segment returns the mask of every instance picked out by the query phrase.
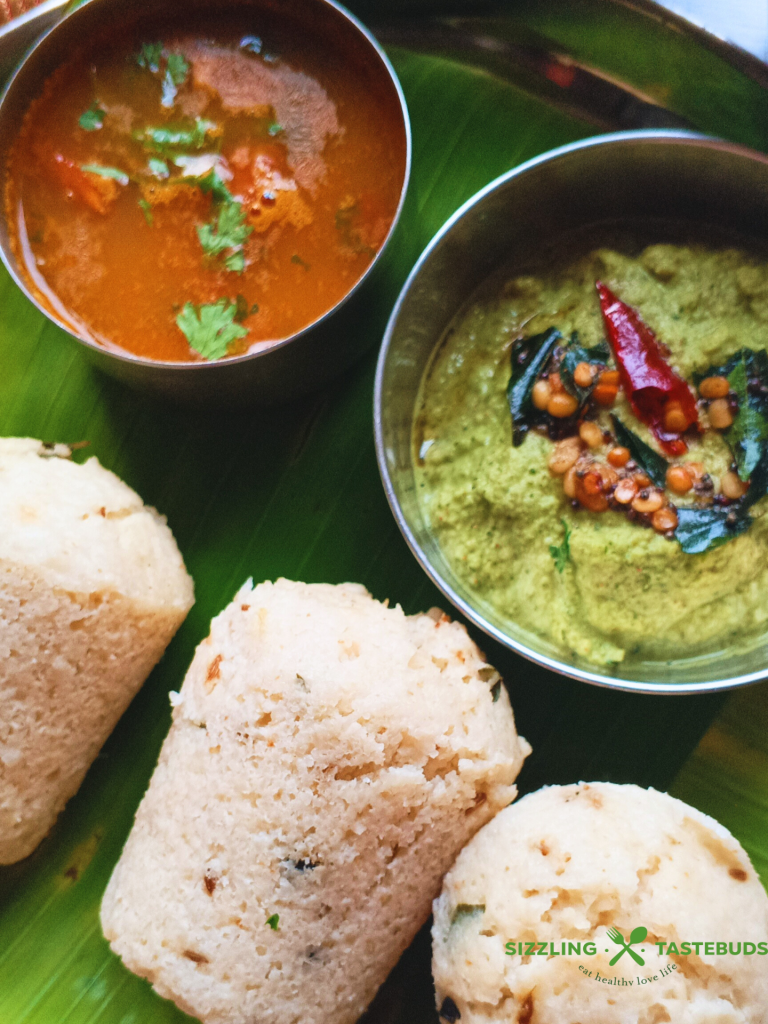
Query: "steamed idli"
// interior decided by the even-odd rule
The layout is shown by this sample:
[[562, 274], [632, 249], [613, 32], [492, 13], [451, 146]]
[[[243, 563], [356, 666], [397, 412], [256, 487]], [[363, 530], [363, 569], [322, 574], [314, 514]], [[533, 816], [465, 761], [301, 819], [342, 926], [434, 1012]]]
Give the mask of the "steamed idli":
[[130, 970], [149, 979], [159, 993], [208, 1024], [352, 1024], [361, 1014], [427, 917], [443, 875], [467, 840], [515, 796], [514, 780], [530, 747], [517, 734], [506, 690], [462, 627], [441, 614], [409, 616], [374, 600], [360, 585], [307, 585], [283, 580], [253, 587], [249, 581], [211, 625], [210, 635], [198, 648], [174, 707], [172, 727], [124, 850], [104, 896], [101, 917], [105, 936]]
[[768, 898], [743, 849], [724, 827], [695, 809], [663, 793], [628, 785], [584, 784], [544, 788], [503, 811], [468, 844], [445, 879], [442, 894], [434, 903], [433, 968], [438, 1009], [446, 1024], [663, 1024], [766, 1024], [768, 1010]]
[[48, 832], [115, 725], [161, 655], [193, 603], [193, 586], [165, 518], [144, 505], [137, 494], [93, 458], [82, 464], [73, 463], [65, 446], [48, 447], [33, 439], [0, 438], [0, 864], [10, 864], [29, 855]]

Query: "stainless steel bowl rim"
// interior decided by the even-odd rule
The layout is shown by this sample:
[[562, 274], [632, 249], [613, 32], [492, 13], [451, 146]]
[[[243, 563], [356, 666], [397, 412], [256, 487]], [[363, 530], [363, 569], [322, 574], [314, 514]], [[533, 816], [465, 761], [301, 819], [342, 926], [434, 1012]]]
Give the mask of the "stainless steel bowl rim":
[[460, 612], [475, 625], [499, 642], [534, 663], [561, 675], [606, 688], [646, 694], [687, 695], [728, 690], [762, 681], [768, 673], [768, 661], [764, 670], [702, 683], [672, 683], [636, 681], [595, 673], [536, 651], [487, 621], [484, 616], [460, 596], [432, 565], [414, 535], [398, 501], [387, 464], [382, 425], [382, 394], [384, 373], [391, 342], [401, 309], [421, 269], [442, 240], [462, 218], [488, 195], [515, 178], [520, 177], [544, 163], [549, 163], [580, 149], [599, 147], [622, 141], [683, 142], [722, 149], [768, 163], [768, 157], [749, 148], [701, 133], [667, 129], [650, 129], [606, 134], [577, 141], [540, 154], [496, 178], [470, 198], [451, 216], [432, 238], [411, 271], [398, 297], [385, 330], [377, 364], [374, 387], [374, 430], [377, 461], [382, 482], [391, 510], [408, 545], [422, 568], [439, 589]]
[[[406, 147], [404, 174], [398, 203], [385, 239], [366, 270], [350, 290], [332, 307], [321, 316], [287, 338], [280, 339], [260, 350], [212, 362], [192, 360], [184, 361], [162, 362], [138, 356], [118, 348], [107, 348], [82, 337], [58, 320], [53, 321], [80, 344], [124, 363], [150, 367], [161, 365], [170, 372], [194, 371], [210, 373], [222, 368], [256, 360], [288, 345], [324, 323], [353, 297], [367, 280], [388, 246], [400, 218], [410, 179], [412, 159], [412, 134], [406, 100], [397, 75], [385, 52], [373, 35], [357, 17], [335, 0], [315, 0], [323, 5], [334, 10], [354, 26], [376, 54], [387, 72], [398, 97], [402, 118]], [[101, 0], [87, 0], [72, 11], [64, 13], [63, 17], [41, 35], [28, 50], [0, 93], [0, 109], [29, 58], [62, 26], [99, 4]], [[47, 309], [37, 300], [0, 245], [0, 259], [17, 286], [39, 311], [49, 319], [53, 319]], [[61, 0], [52, 0], [52, 8], [58, 7]]]

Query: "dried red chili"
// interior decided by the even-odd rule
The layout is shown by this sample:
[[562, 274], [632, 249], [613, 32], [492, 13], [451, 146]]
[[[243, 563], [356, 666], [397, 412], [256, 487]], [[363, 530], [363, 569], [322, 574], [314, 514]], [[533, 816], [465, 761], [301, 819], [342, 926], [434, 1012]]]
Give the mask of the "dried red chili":
[[[637, 311], [622, 302], [599, 280], [596, 284], [608, 340], [615, 356], [623, 387], [635, 415], [650, 428], [665, 451], [678, 456], [687, 450], [687, 445], [680, 435], [691, 426], [698, 423], [698, 411], [695, 397], [685, 381], [677, 375], [669, 365], [653, 332], [643, 321]], [[680, 424], [679, 429], [670, 429], [670, 422]]]

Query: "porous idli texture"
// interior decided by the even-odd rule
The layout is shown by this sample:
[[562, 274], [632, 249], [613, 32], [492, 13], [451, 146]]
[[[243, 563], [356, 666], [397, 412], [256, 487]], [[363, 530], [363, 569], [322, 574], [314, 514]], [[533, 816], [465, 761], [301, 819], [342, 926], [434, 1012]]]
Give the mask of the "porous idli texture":
[[63, 806], [74, 793], [115, 724], [152, 669], [193, 603], [193, 586], [166, 520], [144, 505], [138, 495], [93, 458], [80, 465], [71, 461], [64, 446], [49, 447], [33, 439], [0, 438], [0, 864], [12, 863], [29, 855], [50, 829]]
[[[438, 1009], [444, 1022], [464, 1024], [666, 1024], [764, 1024], [768, 1019], [768, 954], [768, 943], [768, 897], [740, 844], [716, 821], [666, 794], [629, 785], [585, 784], [544, 788], [503, 811], [468, 844], [445, 879], [442, 894], [434, 903], [433, 968]], [[645, 963], [639, 964], [608, 932], [615, 927], [628, 946], [634, 930], [647, 929], [647, 936], [629, 947]], [[581, 956], [568, 952], [569, 944], [581, 943]], [[717, 955], [718, 945], [728, 944], [729, 953]]]
[[210, 635], [198, 648], [176, 703], [169, 737], [101, 906], [104, 934], [129, 969], [149, 979], [160, 994], [203, 1021], [233, 1024], [353, 1024], [429, 915], [443, 875], [467, 840], [515, 796], [514, 782], [529, 748], [517, 735], [506, 690], [462, 627], [439, 613], [410, 616], [376, 601], [359, 585], [311, 585], [283, 580], [255, 587], [248, 582], [212, 624]]

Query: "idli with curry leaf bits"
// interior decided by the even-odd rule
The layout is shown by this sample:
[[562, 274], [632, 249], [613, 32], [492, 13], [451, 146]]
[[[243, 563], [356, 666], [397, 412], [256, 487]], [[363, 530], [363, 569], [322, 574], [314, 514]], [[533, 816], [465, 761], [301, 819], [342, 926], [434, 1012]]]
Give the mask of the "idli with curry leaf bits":
[[149, 979], [160, 994], [208, 1024], [353, 1024], [428, 916], [443, 876], [469, 838], [517, 795], [514, 781], [530, 748], [517, 734], [507, 691], [463, 628], [438, 612], [411, 616], [374, 600], [362, 586], [309, 584], [280, 580], [255, 587], [246, 582], [231, 604], [212, 622], [210, 636], [199, 645], [173, 710], [173, 724], [133, 828], [104, 896], [101, 917], [105, 937], [130, 970]]
[[433, 966], [438, 1010], [444, 1024], [762, 1024], [768, 1020], [768, 897], [744, 850], [727, 830], [710, 817], [665, 794], [629, 785], [583, 784], [543, 788], [503, 811], [476, 835], [460, 855], [434, 905]]
[[193, 585], [166, 521], [94, 457], [80, 465], [70, 460], [70, 449], [23, 438], [0, 438], [0, 864], [13, 863], [29, 855], [48, 832], [115, 725], [161, 655], [193, 603]]

